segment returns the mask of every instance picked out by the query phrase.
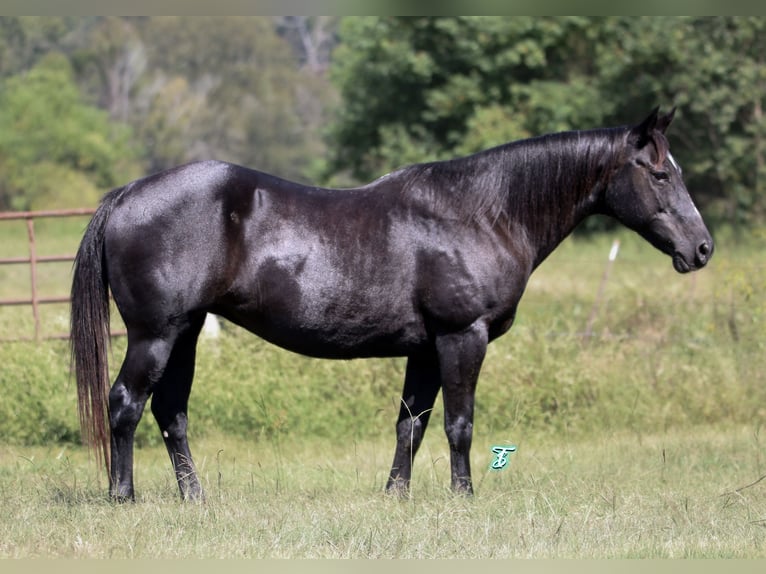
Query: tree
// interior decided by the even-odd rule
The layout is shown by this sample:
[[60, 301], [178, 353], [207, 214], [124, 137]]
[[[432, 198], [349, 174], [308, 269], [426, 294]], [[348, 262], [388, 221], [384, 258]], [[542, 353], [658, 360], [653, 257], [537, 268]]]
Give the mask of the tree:
[[42, 58], [51, 51], [57, 51], [68, 41], [67, 37], [76, 26], [77, 19], [73, 17], [64, 17], [60, 16], [50, 17], [10, 16], [1, 16], [0, 21], [0, 78], [10, 76], [31, 69]]
[[688, 187], [710, 215], [731, 222], [762, 221], [766, 215], [764, 199], [764, 140], [766, 128], [762, 110], [766, 93], [766, 19], [750, 17], [690, 18], [615, 18], [604, 21], [598, 59], [599, 80], [604, 94], [617, 93], [620, 97], [615, 102], [615, 115], [624, 115], [640, 107], [647, 108], [662, 102], [677, 105], [679, 118], [669, 134], [674, 154], [683, 167]]
[[678, 120], [669, 133], [674, 154], [684, 169], [687, 184], [709, 217], [730, 221], [762, 221], [766, 216], [764, 181], [766, 177], [766, 121], [763, 116], [766, 81], [766, 19], [751, 17], [700, 18], [686, 17], [537, 17], [344, 18], [331, 73], [343, 100], [331, 129], [330, 148], [334, 154], [328, 170], [337, 180], [346, 174], [356, 180], [367, 180], [406, 163], [452, 157], [522, 137], [563, 130], [625, 124], [641, 120], [654, 106], [678, 106]]
[[766, 97], [766, 19], [751, 17], [698, 18], [689, 23], [686, 49], [681, 52], [681, 69], [670, 85], [677, 93], [676, 100], [681, 108], [688, 111], [683, 132], [683, 152], [689, 160], [692, 180], [703, 192], [713, 209], [731, 221], [763, 221], [765, 216], [766, 168], [764, 160], [764, 139], [766, 135], [766, 121], [763, 116], [763, 108]]
[[[580, 17], [556, 18], [430, 17], [426, 18], [348, 18], [343, 21], [331, 73], [343, 99], [331, 136], [335, 157], [330, 167], [337, 172], [348, 169], [355, 178], [367, 179], [402, 164], [463, 154], [513, 139], [573, 125], [587, 125], [598, 122], [604, 114], [603, 107], [582, 105], [597, 95], [584, 72], [582, 63], [590, 54], [589, 44], [581, 40], [590, 21]], [[572, 53], [579, 53], [580, 59], [571, 59]]]
[[297, 54], [301, 67], [317, 75], [322, 75], [329, 67], [332, 51], [337, 43], [336, 33], [338, 18], [330, 16], [281, 16], [275, 17], [277, 33], [286, 38]]
[[111, 119], [127, 123], [132, 114], [132, 102], [139, 82], [146, 68], [147, 62], [145, 47], [139, 36], [131, 19], [110, 16], [93, 18], [80, 23], [82, 37], [77, 47], [72, 50], [71, 61], [76, 70], [78, 81], [85, 93], [95, 94], [94, 103], [108, 111]]
[[[69, 77], [79, 89], [79, 96], [74, 96], [68, 84], [62, 93], [77, 97], [80, 106], [107, 111], [106, 123], [114, 134], [125, 134], [133, 141], [127, 163], [140, 155], [144, 165], [138, 170], [125, 170], [115, 164], [114, 173], [144, 174], [163, 170], [188, 161], [213, 158], [235, 162], [295, 179], [314, 180], [322, 168], [325, 144], [321, 136], [328, 108], [334, 104], [333, 92], [324, 72], [334, 42], [336, 18], [270, 17], [87, 17], [0, 17], [0, 81], [8, 80], [0, 89], [28, 93], [23, 84], [42, 72], [31, 72], [46, 55], [57, 53]], [[23, 175], [9, 172], [23, 164], [12, 158], [0, 158], [0, 180], [5, 204], [28, 203], [19, 185]], [[78, 120], [67, 116], [59, 124], [40, 122], [41, 133]], [[31, 190], [43, 181], [39, 179], [27, 186], [29, 193], [42, 194]], [[6, 143], [12, 138], [13, 130], [0, 136]], [[57, 136], [50, 139], [66, 146], [67, 142]], [[5, 109], [1, 113], [9, 123], [10, 114]], [[53, 161], [58, 169], [67, 162]], [[33, 145], [29, 142], [22, 142], [22, 149]], [[43, 118], [46, 109], [36, 111]]]
[[69, 61], [61, 54], [49, 53], [28, 73], [12, 77], [0, 85], [0, 207], [16, 209], [93, 205], [104, 191], [136, 176], [138, 172], [138, 154], [130, 144], [130, 133], [126, 126], [110, 122], [106, 113], [85, 103], [75, 83]]
[[298, 96], [306, 79], [299, 74], [297, 62], [286, 41], [276, 35], [273, 19], [228, 17], [212, 18], [159, 17], [141, 22], [140, 30], [148, 60], [148, 71], [135, 97], [135, 127], [140, 139], [148, 144], [152, 171], [166, 168], [187, 161], [212, 158], [231, 161], [297, 179], [303, 178], [312, 158], [306, 150], [310, 142], [319, 140], [318, 130], [308, 131], [299, 112]]

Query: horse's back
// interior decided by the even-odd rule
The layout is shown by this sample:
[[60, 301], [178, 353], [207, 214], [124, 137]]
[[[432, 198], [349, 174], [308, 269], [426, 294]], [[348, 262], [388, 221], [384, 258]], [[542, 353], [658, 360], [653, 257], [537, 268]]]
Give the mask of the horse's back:
[[[373, 324], [380, 326], [385, 314], [412, 314], [412, 301], [390, 288], [397, 283], [402, 287], [414, 270], [402, 257], [403, 245], [392, 246], [390, 211], [386, 194], [373, 189], [335, 190], [306, 186], [233, 164], [209, 161], [185, 165], [128, 184], [117, 198], [106, 231], [106, 257], [112, 293], [127, 325], [143, 325], [152, 328], [197, 310], [214, 311], [276, 341], [287, 331], [301, 330], [309, 342], [313, 331], [319, 339], [343, 338], [349, 335], [338, 332], [340, 323], [357, 338]], [[345, 345], [339, 340], [332, 344], [339, 348]]]

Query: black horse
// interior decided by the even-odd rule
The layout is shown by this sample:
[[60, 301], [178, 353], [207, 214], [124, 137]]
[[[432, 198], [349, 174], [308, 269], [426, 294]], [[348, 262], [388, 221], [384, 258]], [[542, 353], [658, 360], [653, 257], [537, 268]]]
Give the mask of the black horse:
[[[106, 195], [86, 231], [75, 261], [72, 290], [71, 339], [81, 421], [86, 438], [103, 456], [109, 472], [111, 496], [117, 499], [133, 499], [133, 436], [148, 397], [171, 459], [183, 499], [203, 497], [187, 440], [187, 405], [193, 379], [197, 339], [207, 312], [217, 314], [288, 350], [314, 357], [344, 359], [363, 357], [407, 356], [401, 408], [396, 425], [396, 447], [387, 491], [407, 492], [413, 459], [423, 437], [438, 390], [443, 392], [445, 430], [450, 448], [452, 489], [472, 493], [470, 464], [475, 388], [488, 343], [508, 331], [530, 274], [585, 217], [597, 213], [611, 215], [671, 257], [676, 270], [683, 273], [703, 267], [713, 254], [713, 241], [683, 182], [680, 169], [670, 154], [665, 132], [674, 115], [654, 111], [637, 126], [566, 132], [510, 143], [463, 158], [408, 166], [357, 189], [336, 190], [308, 187], [236, 165], [212, 161], [193, 163], [138, 180]], [[127, 355], [110, 391], [107, 358], [110, 290], [127, 328]]]

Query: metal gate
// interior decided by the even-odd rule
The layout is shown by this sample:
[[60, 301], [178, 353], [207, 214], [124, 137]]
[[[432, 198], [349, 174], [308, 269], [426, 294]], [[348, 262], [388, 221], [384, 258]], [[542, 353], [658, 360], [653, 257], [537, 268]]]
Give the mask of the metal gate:
[[45, 218], [56, 218], [92, 215], [96, 210], [92, 208], [80, 209], [16, 212], [0, 212], [0, 222], [24, 220], [26, 225], [28, 248], [28, 256], [21, 256], [0, 258], [0, 265], [28, 265], [30, 282], [29, 297], [0, 299], [0, 306], [30, 306], [34, 321], [34, 338], [20, 334], [0, 337], [0, 341], [6, 341], [56, 339], [68, 338], [68, 333], [61, 333], [43, 334], [40, 319], [40, 306], [55, 303], [67, 303], [71, 300], [68, 294], [64, 294], [52, 296], [40, 296], [38, 288], [38, 280], [41, 265], [48, 263], [74, 261], [74, 253], [40, 256], [37, 252], [37, 243], [35, 233], [35, 220]]

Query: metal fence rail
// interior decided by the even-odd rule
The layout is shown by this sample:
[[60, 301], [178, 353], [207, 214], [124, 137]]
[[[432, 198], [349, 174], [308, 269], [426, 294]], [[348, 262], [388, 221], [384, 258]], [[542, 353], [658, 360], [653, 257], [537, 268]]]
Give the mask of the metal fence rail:
[[[26, 225], [28, 244], [28, 256], [23, 256], [0, 258], [0, 265], [12, 265], [25, 264], [30, 266], [30, 298], [14, 298], [0, 299], [0, 306], [31, 306], [34, 320], [34, 340], [68, 338], [68, 333], [63, 333], [42, 336], [40, 320], [40, 306], [45, 304], [62, 303], [68, 303], [70, 299], [69, 295], [41, 297], [38, 292], [38, 265], [47, 263], [74, 261], [74, 254], [49, 255], [43, 256], [38, 255], [34, 224], [36, 219], [87, 216], [91, 215], [95, 212], [95, 208], [81, 208], [78, 209], [13, 212], [0, 212], [0, 222], [4, 221], [25, 220]], [[28, 340], [29, 337], [16, 336], [8, 338], [0, 338], [0, 341], [7, 341]]]

